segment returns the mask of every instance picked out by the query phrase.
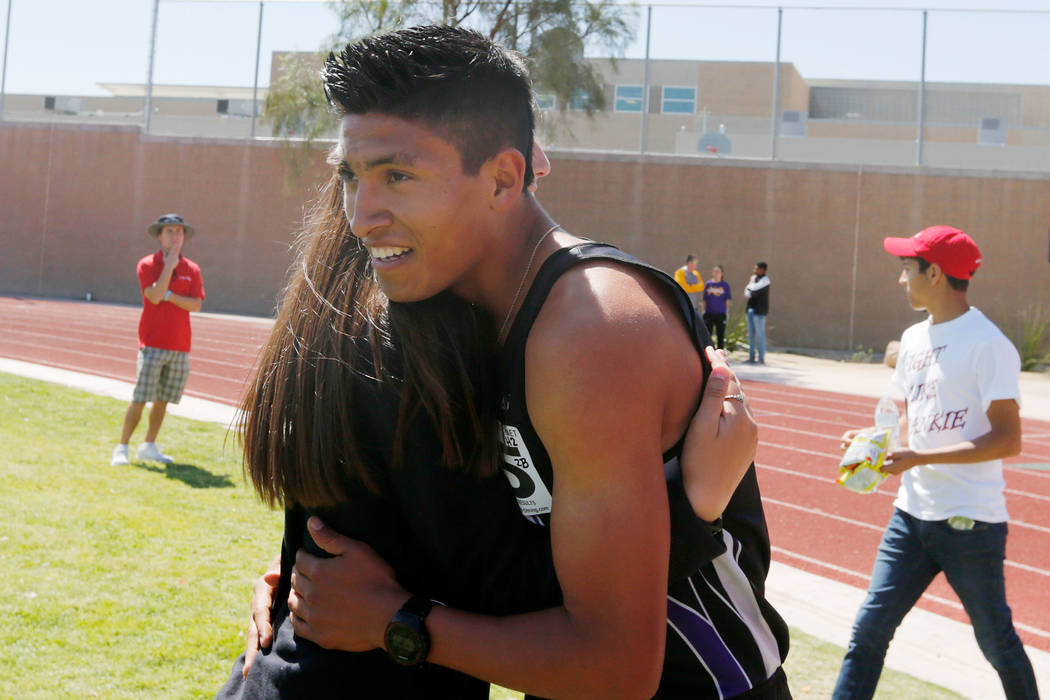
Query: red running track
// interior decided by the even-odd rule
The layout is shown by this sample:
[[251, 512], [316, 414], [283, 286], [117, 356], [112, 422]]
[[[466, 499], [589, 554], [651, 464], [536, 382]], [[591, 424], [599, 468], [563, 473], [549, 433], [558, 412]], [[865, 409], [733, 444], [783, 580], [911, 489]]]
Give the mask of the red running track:
[[[875, 399], [768, 383], [743, 382], [761, 429], [756, 461], [772, 539], [774, 560], [860, 588], [866, 588], [883, 527], [889, 518], [897, 480], [892, 478], [874, 495], [856, 495], [834, 484], [839, 456], [838, 438], [846, 429], [870, 423]], [[0, 356], [132, 382], [135, 378], [138, 308], [94, 303], [0, 297]], [[1011, 515], [1006, 568], [1008, 596], [1020, 636], [1026, 644], [1050, 652], [1050, 617], [1046, 613], [1046, 593], [1050, 580], [1050, 421], [1023, 419], [1023, 453], [1007, 462], [1007, 500]], [[192, 368], [186, 394], [235, 406], [271, 323], [265, 319], [195, 314]], [[920, 607], [962, 622], [968, 621], [955, 594], [940, 575], [920, 601]]]

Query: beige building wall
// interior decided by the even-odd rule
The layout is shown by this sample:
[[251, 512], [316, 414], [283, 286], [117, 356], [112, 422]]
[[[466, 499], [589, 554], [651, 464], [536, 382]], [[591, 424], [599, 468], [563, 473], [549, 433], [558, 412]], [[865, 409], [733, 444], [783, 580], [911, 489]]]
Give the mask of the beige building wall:
[[[971, 301], [1007, 329], [1026, 306], [1050, 300], [1050, 175], [759, 162], [692, 157], [552, 152], [552, 174], [541, 183], [539, 198], [564, 227], [579, 234], [608, 241], [671, 272], [691, 253], [699, 254], [704, 276], [713, 264], [723, 264], [739, 304], [748, 274], [755, 260], [767, 260], [773, 285], [769, 335], [772, 345], [847, 350], [860, 346], [879, 350], [922, 314], [909, 310], [896, 280], [900, 262], [882, 252], [881, 239], [888, 235], [908, 235], [928, 225], [947, 222], [969, 231], [982, 247], [985, 263], [972, 284]], [[271, 313], [291, 259], [291, 245], [306, 206], [324, 175], [321, 151], [316, 154], [317, 167], [292, 186], [286, 177], [287, 163], [279, 147], [260, 143], [142, 136], [132, 128], [0, 123], [0, 294], [80, 298], [90, 290], [99, 300], [139, 304], [134, 262], [156, 248], [145, 227], [163, 212], [178, 211], [198, 228], [198, 235], [187, 243], [186, 254], [201, 264], [208, 294], [207, 310], [261, 314]]]
[[[662, 153], [691, 153], [696, 151], [696, 143], [703, 133], [716, 131], [724, 124], [732, 137], [753, 135], [763, 145], [757, 150], [744, 146], [744, 155], [761, 157], [768, 154], [772, 112], [775, 67], [772, 63], [671, 60], [650, 60], [649, 65], [649, 92], [646, 134], [646, 151]], [[605, 111], [589, 117], [582, 112], [549, 110], [540, 114], [546, 143], [568, 148], [638, 152], [641, 146], [642, 117], [640, 113], [614, 112], [615, 85], [643, 85], [645, 78], [645, 62], [637, 59], [615, 61], [593, 59], [603, 78], [608, 92]], [[807, 111], [809, 98], [808, 85], [792, 64], [781, 64], [780, 87], [780, 109]], [[696, 108], [694, 114], [665, 114], [661, 112], [661, 93], [664, 86], [696, 88]], [[682, 134], [688, 134], [687, 143], [682, 141]]]
[[[579, 111], [545, 110], [541, 116], [541, 139], [549, 148], [710, 156], [698, 148], [702, 135], [723, 131], [731, 143], [730, 156], [763, 159], [773, 156], [773, 83], [776, 66], [771, 62], [700, 61], [656, 59], [650, 61], [644, 150], [641, 113], [614, 111], [615, 86], [644, 84], [646, 63], [639, 59], [589, 59], [600, 73], [609, 93], [603, 110], [591, 117]], [[805, 79], [791, 63], [780, 64], [779, 111], [809, 113], [812, 98], [825, 107], [809, 115], [804, 137], [793, 136], [782, 123], [776, 156], [811, 162], [875, 165], [908, 165], [915, 161], [918, 83], [911, 81]], [[1050, 171], [1050, 85], [927, 83], [926, 166]], [[154, 85], [151, 133], [226, 138], [251, 138], [250, 109], [251, 87]], [[6, 120], [133, 125], [142, 124], [142, 84], [102, 83], [113, 97], [59, 97], [63, 104], [78, 100], [78, 115], [45, 110], [43, 95], [8, 95], [5, 101]], [[317, 52], [272, 52], [270, 82], [277, 84], [289, 69], [315, 74], [324, 58]], [[818, 118], [829, 111], [817, 90], [846, 92], [866, 104], [851, 118]], [[661, 90], [665, 85], [696, 89], [695, 111], [691, 114], [662, 113]], [[979, 144], [979, 117], [1005, 118], [1005, 145]], [[273, 128], [259, 119], [254, 134], [265, 139], [273, 135]], [[217, 114], [217, 99], [229, 99], [229, 114]], [[868, 111], [879, 115], [881, 121], [869, 119]], [[264, 100], [267, 89], [259, 89], [259, 100]], [[728, 155], [723, 143], [717, 156]]]

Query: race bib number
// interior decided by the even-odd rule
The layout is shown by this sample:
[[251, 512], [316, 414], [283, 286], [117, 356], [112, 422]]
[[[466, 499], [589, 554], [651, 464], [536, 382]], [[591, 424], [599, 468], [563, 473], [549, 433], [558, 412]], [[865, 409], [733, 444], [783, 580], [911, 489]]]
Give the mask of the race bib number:
[[503, 425], [501, 431], [503, 450], [504, 472], [514, 492], [523, 515], [530, 516], [547, 514], [551, 513], [552, 496], [536, 469], [519, 430], [515, 426]]

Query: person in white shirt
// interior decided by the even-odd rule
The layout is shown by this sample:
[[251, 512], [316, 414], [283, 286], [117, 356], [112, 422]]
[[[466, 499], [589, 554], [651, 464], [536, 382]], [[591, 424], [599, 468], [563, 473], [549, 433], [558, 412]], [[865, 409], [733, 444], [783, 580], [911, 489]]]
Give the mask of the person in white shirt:
[[[1020, 453], [1021, 435], [1019, 379], [1020, 361], [1016, 349], [997, 327], [967, 301], [968, 282], [981, 263], [979, 248], [965, 232], [948, 226], [932, 226], [909, 238], [885, 238], [884, 249], [902, 259], [903, 269], [898, 282], [906, 288], [910, 307], [928, 312], [929, 318], [908, 328], [903, 334], [893, 380], [906, 397], [906, 410], [901, 419], [901, 448], [891, 450], [882, 471], [902, 476], [894, 511], [879, 547], [867, 596], [857, 616], [833, 698], [871, 698], [878, 682], [888, 644], [900, 622], [941, 570], [959, 597], [970, 618], [980, 649], [999, 674], [1007, 699], [1039, 697], [1033, 669], [1014, 627], [1006, 600], [1003, 569], [1008, 517], [1004, 495], [1002, 459]], [[843, 449], [859, 431], [852, 430], [843, 435]]]

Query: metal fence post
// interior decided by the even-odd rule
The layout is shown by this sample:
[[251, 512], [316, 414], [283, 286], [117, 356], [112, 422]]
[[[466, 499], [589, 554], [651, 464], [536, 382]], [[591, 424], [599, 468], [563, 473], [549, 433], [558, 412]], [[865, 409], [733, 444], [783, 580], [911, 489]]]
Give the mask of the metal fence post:
[[650, 5], [647, 10], [647, 18], [645, 51], [644, 68], [641, 129], [640, 140], [640, 153], [645, 153], [647, 148], [647, 142], [648, 114], [650, 102], [649, 90], [650, 84], [650, 48], [651, 28], [652, 6]]
[[252, 116], [250, 136], [251, 140], [255, 138], [256, 127], [258, 112], [258, 103], [257, 98], [259, 79], [260, 58], [263, 20], [264, 6], [264, 2], [260, 0], [259, 7], [257, 43], [253, 89], [252, 106]]
[[154, 0], [151, 27], [147, 79], [145, 91], [144, 104], [144, 133], [149, 134], [150, 128], [152, 105], [153, 73], [154, 69], [155, 49], [159, 10], [159, 0]]
[[773, 94], [772, 118], [771, 141], [771, 160], [777, 160], [777, 151], [779, 131], [779, 90], [781, 58], [781, 39], [783, 8], [778, 6], [777, 11], [778, 18], [777, 23], [777, 30], [776, 51], [774, 67]]
[[928, 16], [928, 10], [922, 10], [922, 41], [920, 82], [918, 104], [918, 127], [916, 161], [916, 165], [921, 166], [924, 160], [924, 131], [926, 118], [925, 111], [926, 85], [925, 71], [926, 65], [927, 22]]
[[4, 98], [6, 87], [6, 72], [11, 20], [12, 0], [8, 0], [7, 7], [7, 13], [5, 19], [5, 32], [4, 41], [3, 64], [2, 69], [0, 69], [0, 121], [3, 117]]

